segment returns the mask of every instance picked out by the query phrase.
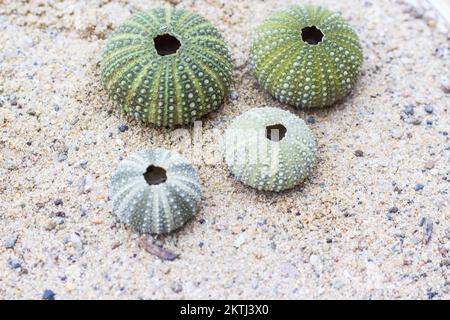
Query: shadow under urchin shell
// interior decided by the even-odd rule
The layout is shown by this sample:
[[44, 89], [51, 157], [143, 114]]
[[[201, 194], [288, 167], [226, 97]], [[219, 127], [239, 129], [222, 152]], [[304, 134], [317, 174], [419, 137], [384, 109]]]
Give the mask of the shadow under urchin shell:
[[281, 102], [298, 107], [323, 107], [331, 105], [345, 97], [352, 89], [360, 76], [363, 59], [363, 53], [358, 36], [349, 24], [339, 14], [322, 7], [308, 5], [304, 6], [293, 6], [286, 10], [275, 12], [257, 28], [253, 41], [251, 52], [251, 63], [253, 71], [260, 85], [273, 96]]
[[172, 232], [182, 226], [195, 215], [199, 208], [201, 199], [201, 188], [199, 179], [195, 169], [189, 164], [187, 160], [175, 152], [164, 149], [140, 150], [121, 161], [111, 180], [110, 191], [110, 197], [113, 207], [113, 211], [121, 221], [143, 233], [160, 234]]
[[288, 111], [270, 107], [252, 109], [235, 118], [225, 132], [225, 160], [230, 170], [236, 178], [245, 184], [259, 190], [279, 192], [293, 188], [303, 182], [312, 170], [317, 160], [317, 149], [313, 134], [303, 120]]
[[223, 100], [231, 83], [232, 69], [231, 53], [219, 31], [207, 20], [201, 16], [181, 9], [159, 8], [135, 14], [126, 20], [110, 37], [101, 62], [102, 81], [110, 97], [123, 108], [125, 112], [144, 122], [167, 127], [190, 123], [219, 107]]

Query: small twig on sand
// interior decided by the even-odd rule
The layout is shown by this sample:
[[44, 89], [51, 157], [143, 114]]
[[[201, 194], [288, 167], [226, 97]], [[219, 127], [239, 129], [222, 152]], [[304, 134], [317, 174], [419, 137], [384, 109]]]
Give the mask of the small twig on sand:
[[149, 253], [160, 258], [161, 260], [168, 261], [172, 261], [178, 258], [180, 254], [176, 254], [160, 246], [153, 243], [152, 239], [146, 239], [141, 241], [141, 243], [145, 250]]

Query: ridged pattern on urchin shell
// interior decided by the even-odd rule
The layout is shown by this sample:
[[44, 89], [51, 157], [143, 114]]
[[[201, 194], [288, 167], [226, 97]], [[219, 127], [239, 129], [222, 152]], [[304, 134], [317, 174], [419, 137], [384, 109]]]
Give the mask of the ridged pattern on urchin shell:
[[[121, 221], [144, 233], [160, 234], [170, 232], [179, 228], [195, 214], [199, 207], [201, 196], [200, 182], [195, 169], [189, 164], [187, 160], [175, 152], [163, 149], [154, 149], [141, 151], [133, 154], [121, 161], [117, 170], [113, 175], [110, 187], [110, 196], [113, 206], [113, 211]], [[166, 170], [167, 181], [156, 185], [149, 185], [143, 175], [150, 166], [160, 167]]]
[[[303, 120], [291, 113], [280, 109], [269, 107], [250, 109], [236, 118], [225, 131], [225, 156], [226, 162], [234, 176], [243, 183], [259, 190], [274, 191], [280, 191], [290, 189], [300, 184], [310, 173], [316, 162], [316, 144], [312, 133]], [[282, 125], [287, 129], [284, 138], [277, 142], [267, 139], [266, 128], [275, 125]]]
[[[231, 82], [232, 62], [230, 51], [219, 31], [207, 20], [201, 16], [184, 10], [168, 8], [160, 8], [138, 13], [125, 21], [110, 37], [101, 62], [102, 81], [111, 98], [122, 106], [126, 113], [130, 113], [142, 121], [160, 126], [171, 126], [189, 123], [218, 108], [225, 96]], [[155, 47], [154, 37], [166, 35], [174, 36], [182, 45], [175, 54], [159, 55]]]
[[[306, 5], [308, 6], [293, 6], [285, 11], [280, 11], [273, 14], [258, 27], [254, 37], [251, 52], [251, 64], [255, 75], [260, 85], [273, 96], [282, 102], [299, 107], [322, 107], [331, 105], [346, 96], [357, 82], [363, 62], [363, 53], [358, 36], [352, 28], [339, 14], [322, 7]], [[322, 41], [317, 44], [310, 44], [302, 40], [302, 29], [314, 26], [319, 29], [323, 35]]]

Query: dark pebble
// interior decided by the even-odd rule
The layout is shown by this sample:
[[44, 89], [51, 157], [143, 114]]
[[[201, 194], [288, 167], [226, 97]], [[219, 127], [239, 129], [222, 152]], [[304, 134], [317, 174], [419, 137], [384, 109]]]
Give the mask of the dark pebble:
[[205, 245], [204, 244], [203, 242], [199, 242], [198, 246], [201, 248]]
[[425, 105], [424, 109], [427, 113], [432, 114], [434, 110], [433, 107], [434, 106], [432, 106], [428, 104], [429, 105]]
[[53, 107], [54, 111], [57, 112], [60, 110], [60, 106], [58, 104], [54, 104]]
[[21, 262], [17, 259], [10, 259], [8, 262], [9, 267], [12, 269], [19, 269], [23, 266], [21, 266]]
[[200, 220], [199, 218], [199, 223], [202, 224], [204, 224], [206, 222], [205, 219], [201, 218]]
[[45, 300], [54, 300], [55, 298], [55, 294], [52, 290], [46, 289], [43, 294], [42, 299]]
[[396, 207], [392, 207], [389, 211], [389, 213], [396, 213], [400, 210]]
[[407, 104], [404, 108], [404, 113], [408, 115], [414, 115], [414, 106], [410, 104], [408, 106]]
[[438, 293], [433, 291], [429, 289], [427, 291], [427, 296], [429, 300], [432, 300], [436, 295], [437, 297]]
[[329, 244], [333, 242], [333, 240], [329, 238], [325, 240], [327, 241], [326, 242]]
[[32, 145], [32, 141], [27, 141], [26, 144], [27, 146], [31, 146]]
[[415, 185], [414, 190], [416, 191], [420, 191], [424, 189], [424, 185], [420, 184], [416, 184], [418, 185]]
[[82, 162], [81, 160], [80, 166], [84, 169], [86, 169], [88, 164], [88, 161], [87, 160], [83, 160]]
[[315, 118], [313, 116], [309, 116], [307, 119], [307, 123], [311, 124], [315, 124]]
[[433, 121], [431, 120], [427, 120], [426, 123], [428, 125], [433, 125]]
[[16, 96], [15, 97], [14, 95], [10, 97], [10, 104], [13, 106], [19, 105], [18, 104]]
[[356, 157], [363, 157], [364, 155], [363, 151], [360, 150], [356, 150], [354, 153]]
[[60, 206], [64, 204], [63, 203], [62, 199], [57, 199], [54, 201], [54, 205], [56, 206]]
[[56, 218], [57, 217], [61, 217], [64, 218], [65, 217], [65, 213], [63, 211], [59, 211], [55, 213]]
[[87, 209], [86, 209], [82, 207], [80, 209], [80, 215], [83, 217], [87, 215]]
[[122, 133], [128, 130], [128, 126], [123, 124], [120, 124], [118, 128], [121, 133], [122, 131]]

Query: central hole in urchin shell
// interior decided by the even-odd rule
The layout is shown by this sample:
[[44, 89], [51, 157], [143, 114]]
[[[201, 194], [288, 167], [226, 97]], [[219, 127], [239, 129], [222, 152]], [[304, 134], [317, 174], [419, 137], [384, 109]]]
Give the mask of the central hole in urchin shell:
[[266, 129], [266, 138], [271, 141], [276, 142], [283, 140], [287, 132], [287, 131], [286, 127], [281, 124], [274, 124], [276, 125], [267, 126]]
[[163, 56], [174, 54], [175, 54], [180, 47], [181, 45], [180, 41], [175, 37], [169, 34], [164, 34], [156, 36], [154, 39], [153, 38], [154, 42], [155, 48], [158, 54], [158, 55]]
[[167, 179], [166, 170], [160, 167], [150, 165], [147, 169], [145, 173], [143, 174], [147, 184], [152, 185], [158, 185], [164, 183]]
[[324, 36], [324, 35], [320, 29], [319, 29], [315, 26], [309, 26], [302, 29], [301, 36], [303, 41], [311, 45], [315, 45], [319, 44], [322, 40]]

